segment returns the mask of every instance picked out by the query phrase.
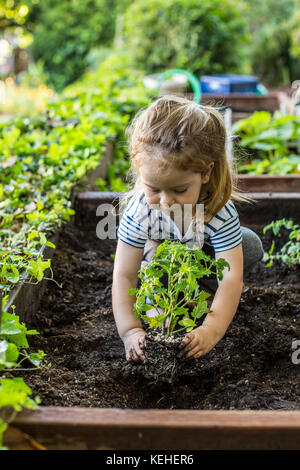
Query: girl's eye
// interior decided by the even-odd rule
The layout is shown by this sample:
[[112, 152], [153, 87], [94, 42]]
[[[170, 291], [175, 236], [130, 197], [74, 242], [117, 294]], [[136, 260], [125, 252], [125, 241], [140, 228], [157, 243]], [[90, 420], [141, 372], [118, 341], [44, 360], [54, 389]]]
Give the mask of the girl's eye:
[[187, 187], [186, 189], [180, 190], [175, 190], [175, 194], [176, 193], [180, 194], [186, 192], [187, 191]]
[[152, 193], [158, 193], [159, 191], [160, 190], [156, 190], [149, 188]]

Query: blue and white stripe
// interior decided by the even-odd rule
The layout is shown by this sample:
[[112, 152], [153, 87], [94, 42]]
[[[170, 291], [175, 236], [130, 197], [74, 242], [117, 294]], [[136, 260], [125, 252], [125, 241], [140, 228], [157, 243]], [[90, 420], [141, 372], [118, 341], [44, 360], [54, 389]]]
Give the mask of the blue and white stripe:
[[[181, 234], [178, 228], [171, 218], [160, 212], [149, 207], [147, 203], [143, 192], [139, 191], [130, 201], [123, 214], [118, 229], [118, 238], [124, 242], [137, 248], [144, 248], [148, 238], [156, 240], [179, 240], [185, 243], [195, 244], [201, 248], [204, 240], [213, 246], [215, 252], [220, 252], [229, 250], [239, 245], [242, 241], [242, 236], [238, 214], [234, 205], [230, 199], [225, 205], [210, 221], [203, 226], [204, 231], [203, 238], [199, 237], [192, 229], [192, 224], [188, 229], [185, 234]], [[198, 241], [202, 239], [202, 244]]]

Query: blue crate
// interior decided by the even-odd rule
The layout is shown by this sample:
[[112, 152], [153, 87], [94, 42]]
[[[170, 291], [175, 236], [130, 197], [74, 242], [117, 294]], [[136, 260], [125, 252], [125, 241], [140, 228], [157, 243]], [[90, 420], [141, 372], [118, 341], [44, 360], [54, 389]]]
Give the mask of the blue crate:
[[201, 88], [202, 93], [217, 94], [245, 93], [257, 93], [257, 87], [259, 83], [258, 77], [252, 76], [228, 74], [230, 75], [201, 76], [200, 80]]

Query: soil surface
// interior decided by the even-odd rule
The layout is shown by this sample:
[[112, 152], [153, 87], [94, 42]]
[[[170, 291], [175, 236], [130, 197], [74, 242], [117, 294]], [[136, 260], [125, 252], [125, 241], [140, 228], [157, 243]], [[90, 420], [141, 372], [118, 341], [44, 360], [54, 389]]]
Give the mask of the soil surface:
[[[117, 333], [111, 307], [111, 291], [113, 263], [116, 241], [99, 241], [94, 231], [87, 232], [68, 224], [63, 227], [53, 262], [54, 278], [64, 286], [61, 290], [54, 282], [48, 281], [46, 291], [37, 314], [27, 326], [38, 330], [41, 335], [29, 337], [32, 350], [43, 349], [51, 368], [21, 373], [35, 395], [39, 395], [43, 406], [66, 406], [136, 408], [197, 409], [300, 409], [300, 362], [300, 353], [295, 352], [292, 361], [292, 342], [300, 339], [300, 269], [286, 267], [278, 263], [269, 269], [261, 262], [248, 273], [238, 311], [224, 338], [205, 357], [185, 361], [179, 369], [174, 381], [154, 381], [148, 377], [144, 365], [137, 366], [126, 363], [123, 344]], [[270, 248], [270, 235], [262, 239], [265, 249]]]

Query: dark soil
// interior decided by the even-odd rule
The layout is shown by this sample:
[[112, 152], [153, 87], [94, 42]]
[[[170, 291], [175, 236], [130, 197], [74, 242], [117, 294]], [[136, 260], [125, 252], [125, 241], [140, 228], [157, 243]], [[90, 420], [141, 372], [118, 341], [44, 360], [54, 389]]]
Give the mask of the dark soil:
[[[33, 350], [41, 349], [46, 352], [48, 361], [52, 364], [51, 368], [22, 373], [35, 395], [39, 395], [44, 406], [67, 406], [135, 408], [200, 409], [300, 409], [300, 366], [292, 362], [292, 341], [300, 339], [300, 268], [287, 268], [278, 263], [269, 269], [261, 262], [248, 274], [237, 313], [225, 336], [212, 351], [202, 358], [184, 361], [173, 382], [154, 380], [146, 367], [130, 365], [126, 362], [123, 344], [117, 333], [111, 306], [111, 292], [113, 261], [111, 255], [115, 252], [116, 241], [99, 241], [94, 231], [87, 232], [68, 224], [63, 228], [53, 262], [55, 279], [64, 286], [61, 290], [54, 282], [49, 281], [39, 311], [29, 326], [37, 329], [41, 335], [30, 337], [30, 344]], [[270, 246], [270, 235], [262, 240], [266, 249]]]

